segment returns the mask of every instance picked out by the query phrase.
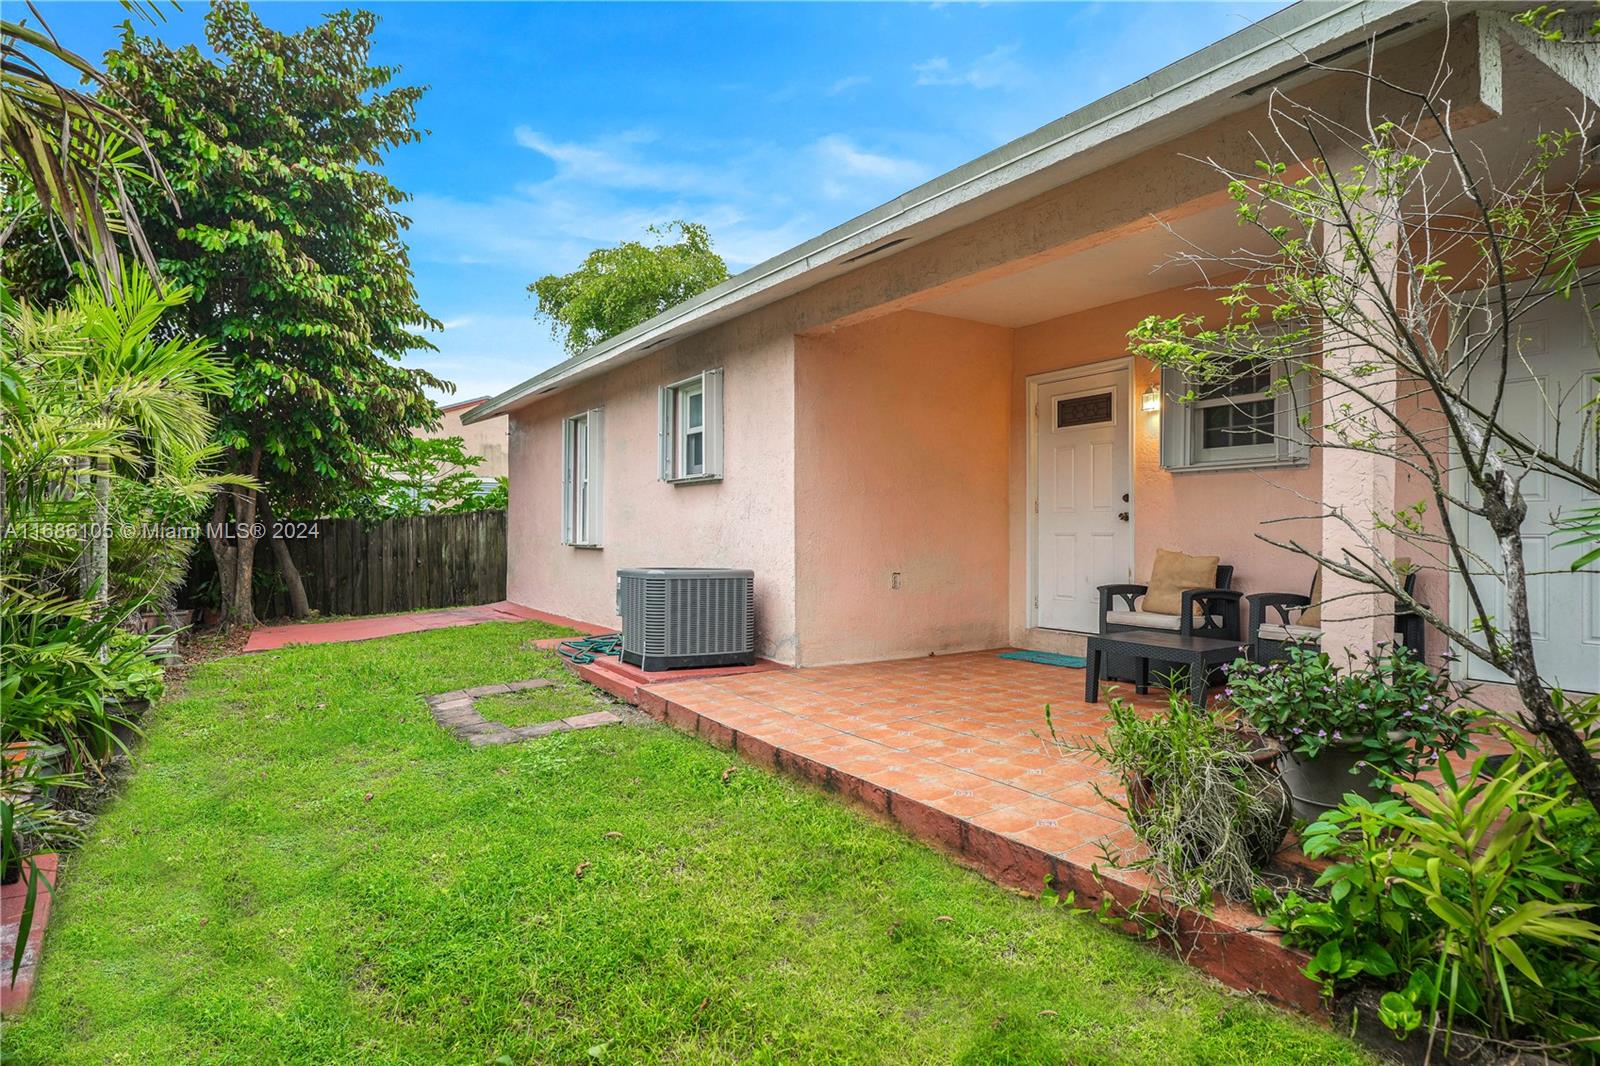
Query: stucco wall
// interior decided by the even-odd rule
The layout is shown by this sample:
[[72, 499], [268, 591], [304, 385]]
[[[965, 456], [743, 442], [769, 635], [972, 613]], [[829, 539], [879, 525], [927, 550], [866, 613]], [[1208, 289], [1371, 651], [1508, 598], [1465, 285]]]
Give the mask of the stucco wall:
[[458, 404], [442, 410], [441, 425], [437, 431], [415, 430], [414, 435], [421, 438], [439, 438], [462, 437], [465, 454], [479, 456], [484, 461], [471, 469], [473, 473], [483, 478], [496, 478], [508, 476], [508, 453], [509, 416], [502, 416], [467, 425], [462, 425], [462, 416], [471, 410], [479, 401]]
[[[768, 318], [750, 316], [649, 356], [618, 371], [513, 413], [510, 438], [511, 487], [508, 526], [508, 597], [514, 601], [594, 623], [616, 626], [615, 571], [634, 566], [746, 567], [755, 571], [760, 654], [792, 663], [795, 645], [793, 505], [793, 336], [771, 329]], [[675, 486], [657, 479], [658, 388], [715, 366], [724, 368], [724, 478], [719, 482]], [[582, 549], [561, 545], [561, 422], [568, 416], [596, 406], [604, 407], [602, 548]]]
[[[1320, 455], [1314, 448], [1307, 466], [1251, 470], [1171, 473], [1160, 468], [1158, 415], [1136, 410], [1133, 472], [1134, 580], [1146, 580], [1157, 548], [1218, 556], [1235, 566], [1234, 587], [1246, 591], [1306, 591], [1314, 568], [1307, 559], [1260, 541], [1258, 533], [1287, 541], [1291, 536], [1315, 550], [1320, 544], [1320, 531], [1316, 522], [1267, 523], [1272, 520], [1310, 512], [1297, 493], [1317, 499], [1321, 488]], [[1216, 313], [1214, 294], [1176, 290], [1095, 308], [1016, 330], [1011, 391], [1010, 450], [1010, 630], [1013, 643], [1040, 644], [1039, 634], [1027, 632], [1028, 605], [1033, 594], [1028, 579], [1027, 380], [1030, 376], [1120, 358], [1127, 354], [1127, 331], [1149, 314]], [[1155, 381], [1156, 371], [1144, 360], [1135, 360], [1133, 391], [1138, 397]]]
[[796, 604], [801, 662], [811, 664], [893, 658], [1006, 644], [1008, 441], [1011, 329], [918, 312], [902, 312], [835, 332], [797, 338], [795, 363], [796, 523]]

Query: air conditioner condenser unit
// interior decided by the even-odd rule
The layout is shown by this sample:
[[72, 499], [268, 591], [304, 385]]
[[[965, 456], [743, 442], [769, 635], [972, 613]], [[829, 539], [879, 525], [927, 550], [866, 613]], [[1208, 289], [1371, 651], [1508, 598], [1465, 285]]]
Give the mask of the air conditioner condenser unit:
[[617, 577], [617, 608], [622, 620], [623, 636], [621, 659], [646, 671], [731, 665], [749, 665], [755, 661], [755, 615], [752, 570], [662, 567], [621, 569]]

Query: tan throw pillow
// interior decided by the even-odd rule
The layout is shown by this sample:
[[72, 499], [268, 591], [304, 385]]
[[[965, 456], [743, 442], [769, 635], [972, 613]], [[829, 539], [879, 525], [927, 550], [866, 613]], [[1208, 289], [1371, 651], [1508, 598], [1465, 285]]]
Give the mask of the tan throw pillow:
[[1302, 612], [1298, 620], [1298, 624], [1312, 628], [1321, 628], [1320, 614], [1322, 587], [1322, 572], [1319, 566], [1316, 571], [1310, 593], [1310, 603]]
[[1215, 588], [1218, 556], [1192, 556], [1182, 553], [1158, 549], [1147, 591], [1141, 608], [1148, 612], [1175, 615], [1182, 610], [1182, 592], [1191, 589]]

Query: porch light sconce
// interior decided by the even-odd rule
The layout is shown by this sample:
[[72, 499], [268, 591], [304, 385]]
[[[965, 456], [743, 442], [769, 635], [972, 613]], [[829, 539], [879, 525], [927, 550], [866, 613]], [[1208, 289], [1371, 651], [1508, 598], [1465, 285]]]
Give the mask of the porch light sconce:
[[1161, 406], [1160, 392], [1158, 386], [1152, 385], [1141, 395], [1141, 410], [1146, 413], [1158, 413]]

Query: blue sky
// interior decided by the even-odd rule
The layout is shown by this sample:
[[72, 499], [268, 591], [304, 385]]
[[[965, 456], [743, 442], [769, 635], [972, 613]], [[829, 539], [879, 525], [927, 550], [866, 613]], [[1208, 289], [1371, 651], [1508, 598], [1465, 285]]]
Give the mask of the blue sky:
[[[570, 271], [591, 248], [638, 236], [649, 223], [683, 218], [706, 223], [735, 273], [1243, 27], [1282, 5], [1229, 0], [1215, 4], [652, 4], [374, 3], [361, 5], [381, 14], [374, 59], [403, 67], [399, 80], [431, 86], [419, 108], [429, 138], [391, 153], [387, 168], [398, 186], [413, 194], [409, 240], [423, 306], [447, 328], [431, 338], [440, 350], [409, 359], [458, 384], [458, 399], [499, 392], [560, 359], [547, 327], [534, 319], [525, 286], [544, 273]], [[93, 58], [113, 44], [125, 11], [113, 2], [40, 3], [62, 42]], [[257, 7], [269, 26], [293, 31], [338, 5], [273, 2]], [[202, 5], [191, 3], [153, 32], [171, 43], [202, 43]]]

